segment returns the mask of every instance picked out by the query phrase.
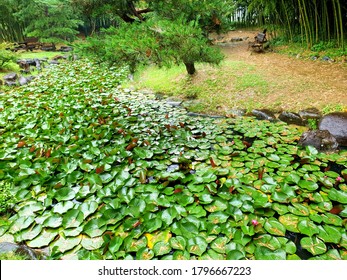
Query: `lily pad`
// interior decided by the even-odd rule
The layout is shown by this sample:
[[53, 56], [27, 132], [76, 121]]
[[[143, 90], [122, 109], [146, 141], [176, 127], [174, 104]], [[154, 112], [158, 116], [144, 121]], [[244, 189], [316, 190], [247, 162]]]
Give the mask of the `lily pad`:
[[318, 255], [325, 253], [327, 250], [327, 248], [324, 242], [317, 237], [305, 237], [300, 240], [300, 242], [301, 246], [315, 256]]

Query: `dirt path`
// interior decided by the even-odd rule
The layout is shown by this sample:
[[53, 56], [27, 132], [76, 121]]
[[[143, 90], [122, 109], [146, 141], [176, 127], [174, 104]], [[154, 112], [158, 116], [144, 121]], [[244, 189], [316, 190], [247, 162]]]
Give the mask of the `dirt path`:
[[347, 106], [347, 63], [333, 63], [319, 60], [315, 61], [291, 57], [273, 52], [255, 53], [248, 50], [248, 42], [252, 41], [256, 32], [232, 31], [224, 35], [223, 41], [229, 41], [233, 38], [249, 38], [246, 40], [225, 45], [221, 47], [226, 56], [226, 59], [241, 61], [254, 66], [257, 72], [261, 74], [270, 84], [275, 85], [271, 88], [269, 93], [262, 97], [262, 103], [269, 104], [280, 104], [281, 109], [289, 109], [294, 108], [301, 109], [311, 107], [316, 107], [321, 109], [327, 106], [338, 107]]

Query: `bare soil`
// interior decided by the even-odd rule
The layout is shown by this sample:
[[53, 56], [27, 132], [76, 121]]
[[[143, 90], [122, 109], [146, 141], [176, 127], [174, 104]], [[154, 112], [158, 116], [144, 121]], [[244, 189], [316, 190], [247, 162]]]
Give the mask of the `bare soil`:
[[[261, 53], [253, 52], [248, 49], [248, 42], [253, 41], [257, 31], [232, 31], [221, 36], [215, 34], [214, 37], [226, 56], [226, 60], [241, 61], [254, 66], [258, 73], [267, 81], [272, 85], [267, 94], [260, 96], [254, 96], [254, 100], [249, 99], [249, 102], [257, 102], [263, 104], [268, 104], [272, 108], [277, 105], [283, 110], [295, 110], [313, 107], [320, 109], [328, 107], [326, 106], [347, 108], [347, 62], [332, 62], [319, 60], [305, 59], [298, 57], [292, 57], [269, 50]], [[244, 40], [235, 42], [235, 38], [241, 38]]]

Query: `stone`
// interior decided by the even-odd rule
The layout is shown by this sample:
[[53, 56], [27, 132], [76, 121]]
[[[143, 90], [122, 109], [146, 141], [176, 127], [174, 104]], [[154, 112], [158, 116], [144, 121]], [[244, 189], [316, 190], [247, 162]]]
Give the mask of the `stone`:
[[16, 81], [18, 77], [17, 73], [11, 72], [13, 73], [10, 73], [4, 76], [3, 79], [8, 82], [14, 82]]
[[252, 115], [256, 117], [257, 119], [262, 120], [267, 120], [272, 122], [276, 120], [276, 118], [273, 112], [267, 109], [263, 109], [257, 110], [259, 109], [255, 109], [253, 110], [252, 111]]
[[235, 108], [237, 109], [232, 109], [228, 110], [227, 114], [226, 114], [227, 116], [235, 118], [236, 117], [241, 117], [246, 115], [247, 111], [246, 109], [239, 109]]
[[18, 80], [19, 84], [22, 86], [28, 83], [29, 81], [26, 77], [22, 76], [20, 76]]
[[338, 148], [338, 143], [335, 137], [327, 130], [310, 130], [303, 133], [298, 143], [299, 145], [304, 147], [307, 146], [311, 146], [315, 147], [318, 151], [325, 152], [333, 152], [337, 150]]
[[322, 119], [321, 119], [317, 127], [321, 130], [326, 130], [330, 132], [336, 139], [340, 146], [347, 146], [347, 112], [336, 112], [325, 115]]
[[282, 121], [287, 123], [288, 124], [292, 124], [300, 126], [305, 126], [305, 122], [303, 120], [300, 116], [299, 114], [291, 112], [290, 112], [285, 111], [281, 113], [278, 118], [279, 119]]
[[0, 253], [8, 253], [12, 252], [12, 253], [20, 255], [25, 257], [28, 259], [33, 260], [37, 260], [42, 258], [42, 254], [24, 245], [19, 245], [14, 243], [8, 242], [3, 242], [1, 243], [0, 244]]
[[320, 119], [322, 115], [321, 114], [319, 110], [315, 108], [306, 108], [308, 109], [300, 110], [298, 113], [301, 118], [305, 121], [307, 121], [309, 119], [316, 119], [316, 120]]

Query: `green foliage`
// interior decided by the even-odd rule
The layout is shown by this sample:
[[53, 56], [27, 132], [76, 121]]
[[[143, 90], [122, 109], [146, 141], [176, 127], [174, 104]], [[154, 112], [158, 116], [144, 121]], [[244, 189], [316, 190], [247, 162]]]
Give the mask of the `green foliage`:
[[14, 197], [13, 190], [13, 184], [12, 184], [9, 182], [4, 181], [1, 179], [1, 175], [4, 173], [0, 173], [0, 214], [4, 214], [13, 208], [13, 207], [16, 202], [15, 195]]
[[[123, 24], [118, 29], [112, 28], [106, 30], [102, 36], [88, 38], [87, 43], [79, 46], [82, 53], [86, 53], [99, 60], [119, 65], [128, 65], [133, 74], [140, 65], [147, 65], [153, 63], [162, 66], [169, 66], [172, 64], [179, 64], [183, 63], [187, 66], [199, 62], [205, 62], [213, 64], [218, 64], [222, 60], [223, 56], [219, 50], [207, 45], [207, 42], [198, 26], [193, 22], [186, 23], [182, 20], [173, 21], [163, 20], [149, 20], [143, 23]], [[187, 67], [188, 74], [194, 74], [195, 70], [191, 73]]]
[[9, 50], [8, 49], [10, 46], [10, 44], [4, 43], [0, 43], [0, 70], [4, 69], [9, 63], [14, 62], [17, 60], [17, 56], [12, 52]]
[[[347, 170], [346, 151], [332, 154], [322, 154], [312, 147], [301, 149], [296, 144], [301, 132], [295, 127], [248, 118], [227, 119], [191, 118], [184, 109], [172, 107], [163, 101], [154, 100], [152, 96], [123, 90], [118, 86], [127, 73], [118, 69], [102, 69], [84, 60], [71, 65], [57, 65], [43, 73], [41, 78], [26, 87], [22, 87], [0, 94], [0, 129], [3, 140], [0, 144], [0, 178], [6, 187], [10, 186], [18, 200], [9, 219], [0, 223], [0, 236], [7, 233], [12, 234], [16, 241], [34, 248], [50, 247], [52, 258], [110, 259], [281, 259], [320, 258], [325, 259], [341, 259], [346, 255], [347, 245], [346, 227], [344, 220], [347, 216], [347, 200], [346, 181]], [[338, 249], [331, 252], [331, 246]]]

